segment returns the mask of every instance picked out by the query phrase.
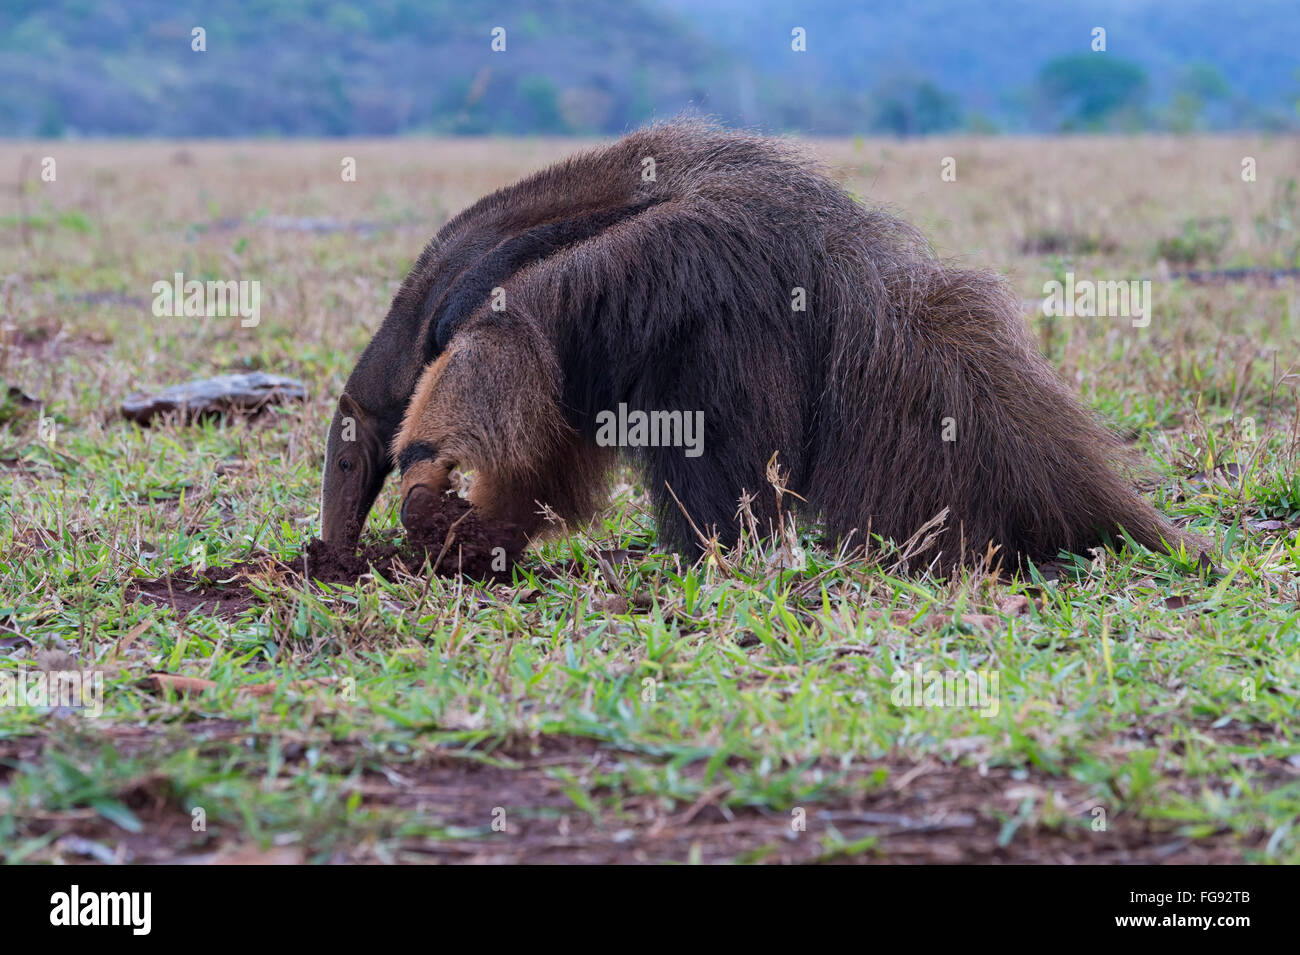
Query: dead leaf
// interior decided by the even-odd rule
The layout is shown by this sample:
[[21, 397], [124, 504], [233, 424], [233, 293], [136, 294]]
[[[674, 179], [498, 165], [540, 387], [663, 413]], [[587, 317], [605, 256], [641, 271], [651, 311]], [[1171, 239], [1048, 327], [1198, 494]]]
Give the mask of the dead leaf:
[[171, 689], [181, 694], [200, 692], [217, 687], [216, 681], [193, 677], [187, 677], [162, 673], [153, 673], [146, 678], [146, 682], [152, 684], [152, 688], [158, 690]]
[[[169, 688], [178, 693], [186, 694], [201, 692], [215, 688], [218, 684], [214, 681], [195, 677], [190, 677], [161, 673], [154, 673], [149, 675], [146, 682], [152, 683], [153, 688], [160, 690]], [[289, 689], [298, 691], [337, 683], [337, 678], [329, 677], [291, 682], [285, 686]], [[281, 685], [274, 682], [241, 686], [236, 690], [256, 696], [263, 696], [275, 693]]]
[[125, 653], [139, 636], [147, 630], [152, 624], [152, 617], [139, 623], [120, 639], [114, 650], [113, 660]]

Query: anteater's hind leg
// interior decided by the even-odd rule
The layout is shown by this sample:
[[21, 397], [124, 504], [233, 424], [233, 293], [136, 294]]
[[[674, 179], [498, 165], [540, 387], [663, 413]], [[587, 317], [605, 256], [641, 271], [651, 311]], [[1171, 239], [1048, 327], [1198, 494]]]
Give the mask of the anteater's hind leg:
[[392, 452], [401, 473], [402, 519], [409, 532], [418, 533], [420, 516], [450, 487], [451, 472], [473, 473], [469, 501], [493, 519], [513, 523], [531, 536], [542, 530], [541, 504], [569, 522], [584, 522], [601, 502], [611, 455], [582, 441], [564, 419], [557, 402], [559, 370], [552, 348], [526, 323], [486, 315], [470, 322], [455, 335], [445, 352], [427, 367], [416, 388]]

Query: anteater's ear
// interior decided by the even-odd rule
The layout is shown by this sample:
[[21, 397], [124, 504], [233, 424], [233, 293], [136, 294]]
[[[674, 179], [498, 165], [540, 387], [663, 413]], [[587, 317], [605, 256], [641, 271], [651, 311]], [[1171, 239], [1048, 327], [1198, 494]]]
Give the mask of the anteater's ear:
[[359, 405], [348, 393], [344, 392], [340, 397], [338, 403], [339, 410], [342, 415], [366, 422], [370, 418], [361, 408]]

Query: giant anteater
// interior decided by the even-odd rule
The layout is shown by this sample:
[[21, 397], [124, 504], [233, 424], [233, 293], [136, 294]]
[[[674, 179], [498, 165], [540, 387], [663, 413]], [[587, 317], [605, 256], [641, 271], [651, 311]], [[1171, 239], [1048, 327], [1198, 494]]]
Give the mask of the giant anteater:
[[353, 544], [389, 470], [401, 468], [404, 522], [411, 503], [445, 492], [453, 468], [475, 472], [470, 499], [485, 515], [540, 529], [539, 504], [578, 522], [599, 506], [616, 451], [598, 441], [601, 413], [619, 409], [704, 414], [703, 453], [662, 446], [625, 449], [645, 471], [663, 543], [686, 551], [698, 545], [693, 525], [734, 541], [741, 493], [756, 495], [752, 509], [769, 528], [777, 512], [765, 470], [775, 451], [804, 518], [822, 522], [829, 541], [861, 540], [866, 531], [904, 540], [946, 508], [948, 518], [929, 556], [942, 568], [976, 561], [992, 546], [1011, 565], [1087, 548], [1123, 530], [1148, 548], [1187, 542], [1116, 470], [1122, 448], [1079, 404], [1032, 344], [1015, 297], [997, 276], [938, 261], [916, 230], [888, 213], [862, 206], [790, 143], [686, 121], [650, 127], [552, 166], [482, 199], [447, 223], [419, 257], [349, 379], [329, 431], [322, 497], [323, 538]]

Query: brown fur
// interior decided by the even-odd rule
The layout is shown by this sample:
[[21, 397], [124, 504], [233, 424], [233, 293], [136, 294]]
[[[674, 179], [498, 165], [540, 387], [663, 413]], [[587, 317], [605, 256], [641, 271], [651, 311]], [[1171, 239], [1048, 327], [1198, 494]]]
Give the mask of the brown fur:
[[[734, 540], [741, 493], [754, 493], [760, 523], [776, 517], [764, 467], [776, 451], [807, 518], [821, 518], [832, 541], [873, 532], [901, 541], [947, 507], [950, 519], [937, 542], [939, 566], [969, 562], [993, 544], [1009, 563], [1090, 547], [1122, 528], [1148, 547], [1184, 538], [1116, 473], [1120, 447], [1078, 404], [1030, 342], [1015, 299], [997, 277], [936, 261], [914, 229], [882, 212], [863, 208], [789, 144], [690, 123], [650, 128], [540, 173], [452, 221], [406, 280], [388, 320], [404, 327], [399, 358], [369, 368], [392, 394], [375, 414], [383, 418], [399, 400], [407, 410], [392, 452], [407, 463], [403, 494], [420, 485], [440, 491], [452, 466], [476, 471], [473, 499], [485, 512], [536, 525], [537, 501], [575, 522], [587, 517], [600, 500], [611, 451], [595, 445], [596, 415], [624, 403], [631, 409], [704, 411], [705, 454], [688, 459], [681, 448], [645, 448], [627, 454], [645, 469], [663, 541], [679, 550], [694, 547], [694, 536], [673, 495], [697, 524]], [[417, 326], [429, 367], [413, 375], [409, 329]], [[493, 311], [486, 291], [495, 284], [505, 289], [505, 311]], [[806, 289], [807, 312], [791, 310], [793, 288]], [[655, 160], [655, 182], [641, 180], [646, 156]], [[942, 441], [946, 418], [956, 427], [956, 441]], [[399, 391], [412, 381], [409, 406]]]
[[[537, 501], [551, 505], [560, 515], [588, 515], [599, 503], [601, 484], [614, 455], [601, 449], [587, 449], [560, 413], [555, 399], [559, 372], [552, 351], [526, 327], [513, 327], [508, 323], [482, 322], [456, 336], [447, 350], [425, 370], [411, 401], [394, 452], [398, 455], [417, 439], [437, 451], [432, 459], [417, 462], [403, 472], [402, 495], [404, 502], [413, 488], [421, 485], [440, 491], [447, 488], [452, 470], [474, 471], [470, 501], [495, 518], [537, 531]], [[484, 377], [484, 368], [495, 369], [495, 376]], [[504, 371], [509, 369], [509, 381], [502, 380]]]
[[365, 519], [394, 463], [388, 452], [426, 363], [450, 294], [467, 286], [466, 279], [497, 248], [531, 229], [624, 207], [635, 201], [633, 186], [621, 177], [592, 177], [592, 165], [579, 156], [543, 170], [483, 198], [447, 222], [426, 247], [395, 296], [388, 314], [351, 373], [328, 431], [321, 501], [322, 538], [333, 543], [355, 544]]

